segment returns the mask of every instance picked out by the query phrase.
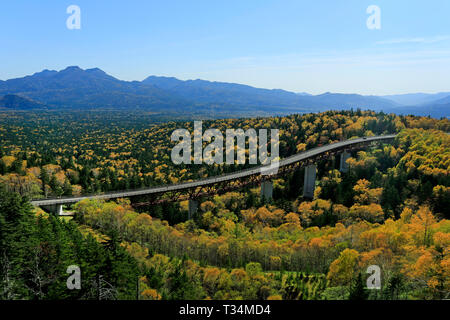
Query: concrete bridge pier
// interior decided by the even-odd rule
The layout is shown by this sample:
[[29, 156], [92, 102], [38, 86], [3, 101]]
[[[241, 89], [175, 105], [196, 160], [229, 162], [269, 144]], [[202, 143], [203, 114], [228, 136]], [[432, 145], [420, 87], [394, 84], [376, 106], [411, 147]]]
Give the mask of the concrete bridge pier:
[[340, 172], [344, 173], [348, 172], [349, 168], [349, 164], [345, 161], [350, 158], [351, 154], [349, 152], [345, 151], [344, 152], [340, 154]]
[[305, 167], [304, 182], [303, 193], [303, 197], [312, 199], [314, 196], [315, 185], [316, 175], [316, 164], [312, 164]]
[[261, 184], [261, 199], [265, 199], [268, 200], [272, 199], [273, 195], [273, 182], [269, 180], [265, 181], [264, 180]]
[[188, 219], [190, 220], [193, 215], [197, 213], [198, 207], [198, 202], [199, 201], [190, 199], [188, 202]]
[[63, 215], [63, 205], [61, 204], [53, 204], [51, 205], [41, 206], [42, 209], [57, 216], [59, 216]]

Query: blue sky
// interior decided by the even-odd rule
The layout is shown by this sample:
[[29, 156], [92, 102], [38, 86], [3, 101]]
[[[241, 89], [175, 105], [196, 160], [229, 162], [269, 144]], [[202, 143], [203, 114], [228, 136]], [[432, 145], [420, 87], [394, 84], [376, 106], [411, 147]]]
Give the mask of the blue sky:
[[[450, 0], [345, 0], [285, 1], [245, 0], [209, 1], [197, 0], [171, 1], [133, 0], [123, 1], [101, 0], [17, 0], [0, 2], [0, 80], [19, 77], [46, 69], [60, 70], [72, 64], [85, 68], [98, 67], [117, 78], [125, 80], [141, 80], [150, 75], [174, 76], [183, 79], [201, 79], [242, 83], [265, 88], [279, 88], [299, 92], [322, 93], [327, 91], [368, 94], [382, 94], [450, 91]], [[81, 30], [69, 30], [66, 26], [66, 8], [73, 3], [81, 8]], [[381, 8], [381, 30], [369, 30], [365, 24], [369, 15], [365, 11], [370, 4]]]

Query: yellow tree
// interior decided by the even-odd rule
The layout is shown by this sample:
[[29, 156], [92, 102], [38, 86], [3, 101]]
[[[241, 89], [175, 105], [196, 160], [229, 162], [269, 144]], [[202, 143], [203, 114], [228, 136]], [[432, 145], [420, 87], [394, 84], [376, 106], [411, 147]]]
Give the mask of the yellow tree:
[[421, 245], [430, 246], [432, 237], [431, 230], [431, 226], [437, 221], [433, 215], [428, 206], [421, 206], [415, 215], [412, 216], [411, 220], [411, 224], [410, 228], [414, 231], [414, 236], [418, 244]]
[[341, 252], [339, 257], [331, 263], [327, 277], [330, 282], [332, 286], [349, 285], [351, 282], [357, 270], [359, 255], [358, 251], [351, 249], [347, 248]]

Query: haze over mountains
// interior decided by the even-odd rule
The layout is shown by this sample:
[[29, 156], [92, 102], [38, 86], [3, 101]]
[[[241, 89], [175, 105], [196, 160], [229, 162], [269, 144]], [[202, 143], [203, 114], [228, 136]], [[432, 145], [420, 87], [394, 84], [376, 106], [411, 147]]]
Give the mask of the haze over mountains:
[[442, 99], [450, 97], [450, 92], [443, 92], [434, 94], [418, 93], [407, 94], [395, 95], [387, 95], [383, 97], [398, 103], [402, 105], [421, 105], [433, 102]]
[[109, 75], [97, 68], [84, 70], [75, 66], [59, 71], [46, 70], [24, 77], [0, 82], [0, 108], [29, 110], [45, 108], [62, 110], [79, 109], [140, 109], [160, 113], [214, 113], [224, 115], [265, 115], [282, 114], [298, 112], [314, 112], [318, 111], [357, 108], [406, 114], [430, 115], [434, 117], [448, 117], [450, 108], [450, 93], [428, 94], [419, 93], [415, 94], [383, 96], [366, 96], [355, 94], [326, 93], [318, 95], [311, 95], [307, 93], [296, 93], [278, 89], [262, 89], [240, 84], [197, 80], [184, 81], [171, 77], [163, 77], [151, 76], [142, 81], [123, 81]]

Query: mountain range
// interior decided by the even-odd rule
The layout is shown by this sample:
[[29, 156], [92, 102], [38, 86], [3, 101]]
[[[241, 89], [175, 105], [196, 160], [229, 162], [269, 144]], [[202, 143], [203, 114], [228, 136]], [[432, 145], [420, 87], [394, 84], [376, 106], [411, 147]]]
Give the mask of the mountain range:
[[83, 70], [75, 65], [60, 71], [45, 70], [26, 77], [0, 81], [0, 109], [56, 109], [60, 110], [81, 109], [140, 109], [160, 113], [214, 113], [218, 115], [266, 115], [324, 111], [324, 110], [361, 109], [408, 114], [429, 115], [436, 117], [448, 117], [450, 108], [450, 93], [428, 94], [421, 93], [401, 95], [379, 96], [369, 96], [354, 94], [325, 93], [318, 95], [312, 95], [304, 92], [296, 93], [278, 89], [263, 89], [235, 83], [215, 82], [197, 79], [184, 81], [171, 77], [150, 76], [142, 81], [122, 81], [97, 68]]

